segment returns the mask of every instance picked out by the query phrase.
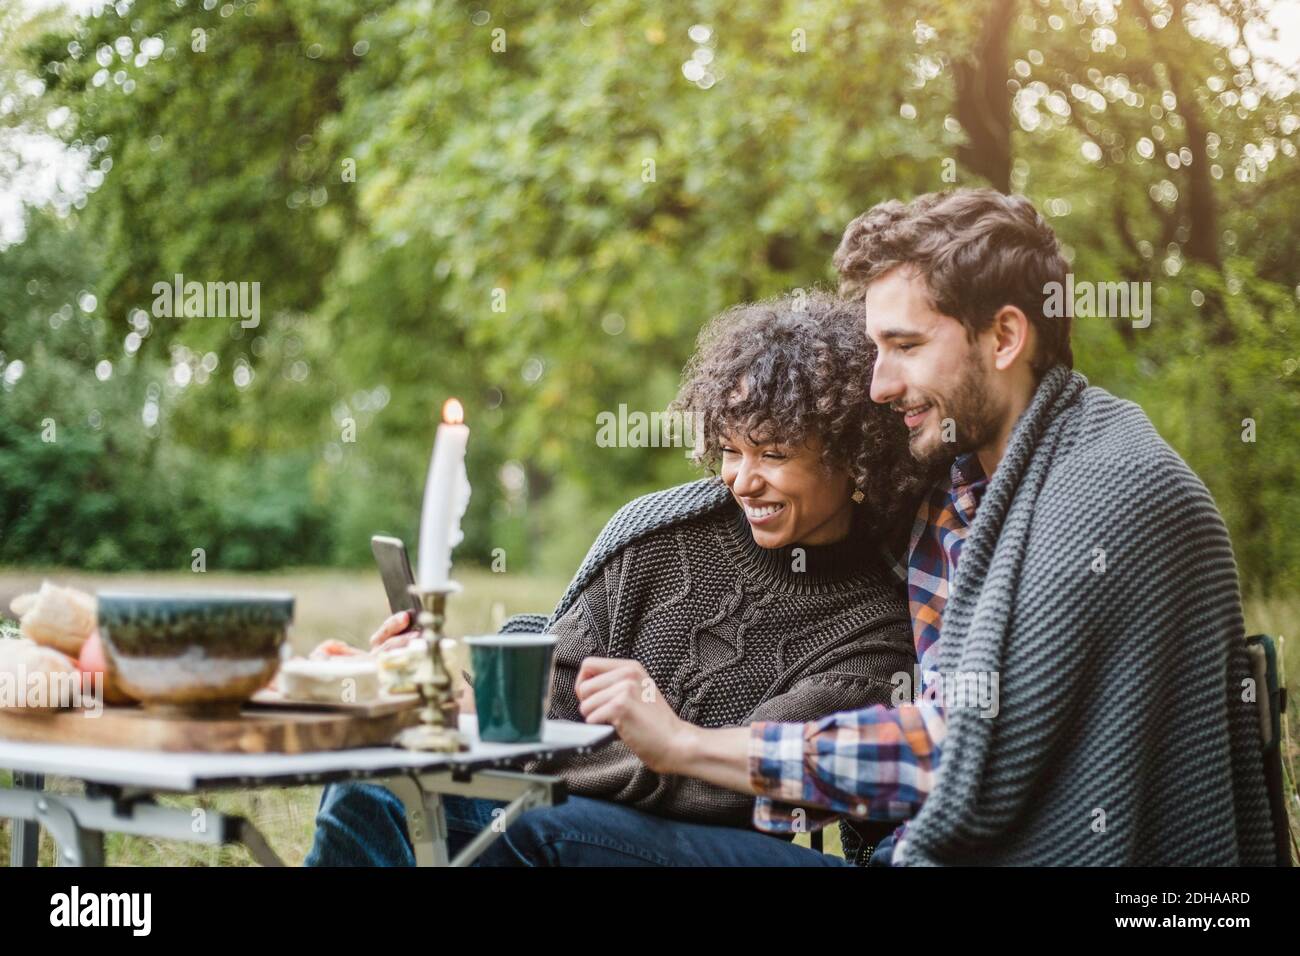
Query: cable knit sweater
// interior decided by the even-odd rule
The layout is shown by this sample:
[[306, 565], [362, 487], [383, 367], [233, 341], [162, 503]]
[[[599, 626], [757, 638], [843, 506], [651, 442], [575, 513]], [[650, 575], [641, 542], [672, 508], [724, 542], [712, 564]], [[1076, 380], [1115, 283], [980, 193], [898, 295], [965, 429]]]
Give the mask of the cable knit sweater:
[[[907, 611], [858, 521], [847, 539], [827, 546], [763, 549], [756, 544], [742, 511], [717, 479], [706, 479], [636, 499], [614, 516], [592, 549], [548, 625], [557, 640], [550, 717], [582, 721], [573, 687], [582, 658], [591, 655], [634, 658], [644, 666], [668, 704], [685, 720], [704, 727], [740, 725], [760, 720], [802, 721], [891, 700], [894, 674], [911, 671], [914, 655]], [[562, 774], [572, 793], [606, 799], [676, 818], [740, 826], [750, 825], [754, 799], [692, 778], [658, 774], [646, 769], [621, 741], [614, 741], [590, 754], [529, 763], [530, 771]]]

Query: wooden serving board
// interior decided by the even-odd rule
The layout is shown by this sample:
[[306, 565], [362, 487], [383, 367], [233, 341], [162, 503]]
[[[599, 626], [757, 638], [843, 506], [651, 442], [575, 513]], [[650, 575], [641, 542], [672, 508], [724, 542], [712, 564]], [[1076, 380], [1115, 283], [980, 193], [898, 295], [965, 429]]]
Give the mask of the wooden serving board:
[[105, 707], [99, 717], [87, 717], [81, 709], [40, 712], [0, 711], [0, 739], [30, 743], [70, 744], [111, 748], [171, 752], [256, 753], [296, 754], [389, 744], [398, 731], [418, 720], [419, 708], [408, 705], [370, 715], [345, 712], [245, 708], [238, 717], [207, 719], [155, 714], [137, 707]]

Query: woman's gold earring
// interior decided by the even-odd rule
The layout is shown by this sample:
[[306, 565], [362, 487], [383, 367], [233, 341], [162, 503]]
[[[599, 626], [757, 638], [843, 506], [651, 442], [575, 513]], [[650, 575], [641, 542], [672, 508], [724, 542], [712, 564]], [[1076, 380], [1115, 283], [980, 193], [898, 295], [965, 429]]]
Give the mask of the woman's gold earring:
[[865, 498], [864, 492], [859, 488], [854, 490], [851, 496], [852, 500], [856, 503], [859, 504], [863, 502]]

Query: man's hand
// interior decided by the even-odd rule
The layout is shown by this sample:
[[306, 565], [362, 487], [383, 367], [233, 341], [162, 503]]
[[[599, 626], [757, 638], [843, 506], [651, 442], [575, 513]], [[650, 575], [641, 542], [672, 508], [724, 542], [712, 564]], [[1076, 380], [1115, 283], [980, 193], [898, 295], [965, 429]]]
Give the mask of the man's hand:
[[588, 657], [582, 661], [575, 683], [575, 692], [580, 704], [580, 710], [587, 722], [611, 724], [622, 740], [650, 770], [661, 773], [673, 773], [694, 727], [679, 718], [664, 700], [642, 665], [635, 660]]
[[756, 792], [748, 770], [749, 726], [703, 729], [680, 719], [664, 700], [642, 665], [634, 660], [590, 657], [583, 659], [574, 685], [581, 712], [588, 723], [611, 723], [622, 740], [647, 768], [658, 773], [692, 776], [741, 793], [752, 794]]

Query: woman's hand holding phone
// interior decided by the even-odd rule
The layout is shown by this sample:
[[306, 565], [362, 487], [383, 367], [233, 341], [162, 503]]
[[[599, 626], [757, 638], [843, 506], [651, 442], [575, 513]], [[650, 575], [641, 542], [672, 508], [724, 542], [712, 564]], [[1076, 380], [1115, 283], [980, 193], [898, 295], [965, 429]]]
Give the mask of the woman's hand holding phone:
[[[411, 615], [409, 611], [400, 611], [390, 616], [370, 638], [370, 646], [373, 652], [378, 653], [404, 647], [420, 633], [418, 628], [412, 628]], [[468, 680], [468, 675], [462, 671], [462, 677], [455, 681], [456, 685], [455, 694], [462, 713], [471, 714], [475, 713], [474, 691]]]
[[418, 635], [419, 631], [411, 627], [411, 614], [407, 611], [400, 611], [390, 616], [370, 638], [370, 646], [373, 652], [382, 652], [403, 647], [414, 637]]

